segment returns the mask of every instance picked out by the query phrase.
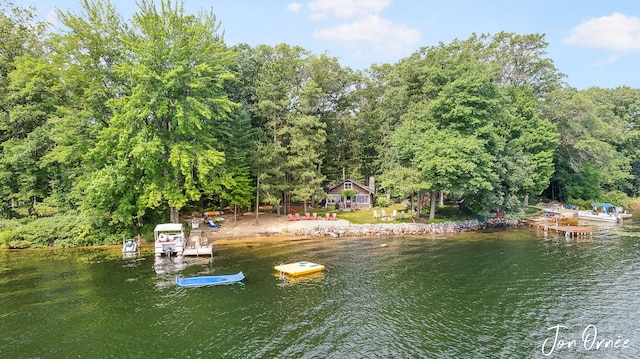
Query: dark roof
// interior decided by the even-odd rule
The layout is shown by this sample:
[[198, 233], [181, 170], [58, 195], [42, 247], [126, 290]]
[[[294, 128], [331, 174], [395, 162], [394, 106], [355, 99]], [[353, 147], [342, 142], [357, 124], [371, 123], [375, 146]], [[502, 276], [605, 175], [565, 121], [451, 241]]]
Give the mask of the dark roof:
[[344, 181], [342, 181], [328, 188], [328, 191], [330, 191], [338, 187], [343, 185], [345, 182], [349, 182], [353, 183], [358, 186], [372, 194], [374, 193], [374, 191], [368, 187], [357, 181], [352, 179], [347, 179]]

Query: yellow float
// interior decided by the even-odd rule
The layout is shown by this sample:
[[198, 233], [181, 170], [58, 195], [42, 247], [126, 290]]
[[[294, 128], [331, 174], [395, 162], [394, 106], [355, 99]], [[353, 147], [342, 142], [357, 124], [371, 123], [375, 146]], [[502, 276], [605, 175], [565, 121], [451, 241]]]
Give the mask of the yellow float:
[[319, 264], [313, 263], [306, 261], [299, 262], [286, 264], [282, 264], [274, 267], [275, 270], [282, 274], [282, 273], [294, 276], [302, 275], [322, 271], [324, 268], [324, 266]]

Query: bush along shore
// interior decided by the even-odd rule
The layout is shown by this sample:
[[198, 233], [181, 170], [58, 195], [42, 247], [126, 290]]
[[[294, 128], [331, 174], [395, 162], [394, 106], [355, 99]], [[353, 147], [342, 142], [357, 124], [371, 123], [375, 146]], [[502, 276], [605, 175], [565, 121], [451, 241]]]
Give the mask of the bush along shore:
[[463, 232], [480, 230], [490, 228], [516, 226], [521, 223], [516, 220], [510, 220], [499, 218], [486, 221], [480, 221], [476, 219], [458, 222], [448, 222], [428, 224], [424, 223], [380, 224], [350, 224], [346, 226], [320, 226], [292, 231], [291, 234], [319, 237], [344, 237], [389, 236], [424, 235], [429, 235], [450, 234]]

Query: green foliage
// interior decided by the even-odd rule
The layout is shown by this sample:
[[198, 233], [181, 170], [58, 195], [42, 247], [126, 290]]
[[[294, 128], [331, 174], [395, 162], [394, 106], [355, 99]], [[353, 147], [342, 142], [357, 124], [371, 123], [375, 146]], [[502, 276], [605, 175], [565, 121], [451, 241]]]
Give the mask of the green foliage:
[[340, 194], [341, 198], [345, 198], [349, 197], [353, 198], [357, 193], [355, 190], [351, 189], [344, 189], [340, 191]]
[[621, 206], [627, 209], [632, 208], [633, 204], [632, 200], [624, 192], [620, 191], [611, 191], [604, 194], [600, 197], [600, 202], [610, 203], [617, 206]]
[[[407, 79], [415, 89], [410, 95], [409, 105], [402, 123], [392, 135], [394, 150], [398, 163], [406, 163], [419, 172], [420, 180], [411, 182], [428, 192], [465, 193], [491, 189], [496, 177], [492, 166], [498, 153], [504, 146], [500, 136], [501, 126], [508, 114], [504, 109], [504, 98], [494, 82], [495, 69], [477, 61], [466, 51], [449, 55], [450, 48], [443, 47], [426, 50], [423, 56], [405, 64], [408, 73], [420, 73], [419, 77]], [[430, 213], [430, 218], [434, 219], [435, 213]]]
[[634, 128], [635, 121], [622, 117], [616, 115], [604, 91], [596, 88], [583, 91], [568, 89], [558, 90], [549, 94], [542, 108], [544, 116], [553, 120], [561, 135], [554, 160], [556, 169], [553, 179], [557, 187], [561, 189], [562, 198], [579, 198], [584, 199], [597, 198], [604, 189], [615, 187], [621, 188], [620, 183], [628, 181], [631, 177], [630, 157], [626, 156], [616, 148], [626, 145], [627, 137], [626, 128]]
[[379, 194], [375, 196], [375, 206], [378, 207], [388, 207], [392, 205], [394, 201], [386, 196], [385, 194]]
[[0, 246], [7, 248], [25, 248], [29, 247], [38, 248], [42, 248], [54, 245], [62, 245], [66, 247], [70, 247], [109, 243], [109, 241], [105, 241], [103, 237], [105, 234], [101, 228], [94, 228], [88, 223], [77, 213], [67, 213], [67, 214], [44, 218], [19, 220], [5, 220], [0, 223]]
[[13, 240], [14, 236], [11, 230], [7, 228], [6, 228], [0, 231], [0, 248], [10, 248]]

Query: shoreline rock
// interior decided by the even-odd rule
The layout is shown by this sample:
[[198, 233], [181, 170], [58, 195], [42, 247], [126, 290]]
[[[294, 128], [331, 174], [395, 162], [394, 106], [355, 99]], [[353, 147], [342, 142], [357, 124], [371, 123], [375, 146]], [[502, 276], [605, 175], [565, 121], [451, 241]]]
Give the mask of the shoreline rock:
[[424, 223], [379, 224], [350, 224], [346, 226], [325, 226], [319, 225], [312, 228], [304, 228], [292, 230], [288, 233], [296, 235], [303, 235], [317, 237], [359, 237], [382, 236], [423, 235], [430, 235], [451, 234], [493, 228], [515, 226], [521, 224], [516, 220], [508, 220], [501, 218], [482, 222], [476, 219], [459, 222], [448, 222], [428, 224]]

